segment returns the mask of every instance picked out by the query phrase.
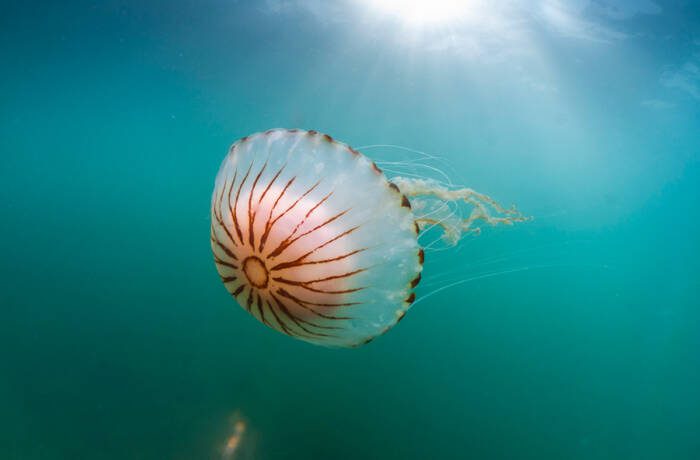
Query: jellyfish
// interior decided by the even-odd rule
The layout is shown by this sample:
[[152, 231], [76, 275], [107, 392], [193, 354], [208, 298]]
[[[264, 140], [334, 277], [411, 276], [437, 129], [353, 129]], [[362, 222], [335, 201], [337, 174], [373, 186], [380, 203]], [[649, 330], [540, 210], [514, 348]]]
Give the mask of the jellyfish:
[[221, 456], [222, 460], [241, 460], [244, 458], [251, 458], [254, 453], [254, 444], [250, 438], [248, 422], [240, 411], [235, 411], [231, 418], [231, 430], [221, 451]]
[[246, 427], [246, 423], [241, 419], [236, 421], [234, 425], [233, 432], [227, 439], [223, 451], [223, 458], [230, 459], [234, 456], [240, 445], [242, 437], [245, 432]]
[[[372, 160], [346, 144], [313, 130], [274, 129], [244, 137], [232, 145], [217, 174], [211, 203], [211, 245], [218, 274], [229, 293], [243, 308], [260, 322], [281, 333], [313, 344], [334, 347], [358, 347], [385, 333], [401, 320], [416, 298], [415, 289], [420, 282], [425, 255], [417, 237], [424, 231], [433, 228], [441, 229], [446, 240], [454, 243], [466, 232], [479, 232], [478, 221], [493, 225], [510, 224], [526, 219], [514, 208], [505, 208], [488, 196], [467, 188], [451, 189], [433, 180], [409, 177], [388, 178]], [[438, 212], [441, 204], [457, 201], [467, 203], [473, 208], [466, 218], [443, 216]]]

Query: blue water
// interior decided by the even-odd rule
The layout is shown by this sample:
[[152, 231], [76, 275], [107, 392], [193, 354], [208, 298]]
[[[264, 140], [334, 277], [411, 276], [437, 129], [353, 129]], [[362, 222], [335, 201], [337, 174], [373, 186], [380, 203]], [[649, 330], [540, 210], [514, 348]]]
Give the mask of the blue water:
[[[237, 412], [248, 424], [237, 459], [698, 459], [700, 449], [700, 6], [690, 1], [577, 0], [484, 3], [461, 21], [422, 27], [359, 0], [76, 2], [4, 4], [0, 30], [0, 281], [0, 459], [219, 459]], [[400, 325], [365, 347], [353, 350], [324, 349], [288, 338], [261, 325], [235, 304], [218, 279], [209, 248], [209, 202], [215, 174], [230, 144], [241, 136], [274, 127], [297, 127], [325, 132], [351, 145], [395, 144], [437, 155], [452, 180], [516, 205], [534, 220], [513, 227], [488, 229], [448, 250], [428, 251], [417, 303]], [[410, 161], [418, 154], [378, 148], [364, 153]], [[427, 296], [437, 288], [462, 279], [466, 282]]]

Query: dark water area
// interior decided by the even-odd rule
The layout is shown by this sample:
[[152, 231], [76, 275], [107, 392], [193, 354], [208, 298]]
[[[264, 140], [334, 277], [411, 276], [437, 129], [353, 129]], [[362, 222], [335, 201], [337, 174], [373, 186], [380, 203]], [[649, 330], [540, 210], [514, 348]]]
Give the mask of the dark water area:
[[[700, 6], [686, 1], [562, 0], [444, 3], [408, 10], [394, 2], [273, 0], [265, 1], [4, 3], [0, 31], [0, 101], [0, 312], [0, 459], [220, 459], [237, 420], [246, 426], [233, 459], [698, 459], [700, 450]], [[457, 246], [430, 245], [416, 303], [397, 328], [358, 349], [328, 349], [289, 338], [262, 325], [236, 304], [218, 278], [210, 249], [210, 201], [216, 173], [232, 141], [274, 127], [315, 129], [358, 148], [394, 175], [390, 160], [418, 174], [436, 175], [434, 170], [414, 166], [421, 154], [393, 147], [360, 147], [389, 144], [435, 155], [429, 162], [454, 181], [516, 206], [533, 220], [465, 236]], [[433, 17], [442, 4], [456, 8], [444, 17]]]

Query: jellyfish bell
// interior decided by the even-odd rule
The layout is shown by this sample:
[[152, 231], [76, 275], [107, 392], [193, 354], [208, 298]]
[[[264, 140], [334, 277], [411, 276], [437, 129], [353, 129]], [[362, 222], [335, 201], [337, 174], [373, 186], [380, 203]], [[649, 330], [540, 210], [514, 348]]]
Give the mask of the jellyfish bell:
[[[419, 233], [428, 226], [439, 226], [453, 239], [464, 231], [471, 231], [473, 222], [481, 220], [494, 225], [523, 220], [516, 210], [503, 208], [488, 197], [469, 189], [451, 190], [429, 180], [397, 177], [390, 181], [373, 162], [353, 148], [315, 131], [275, 129], [242, 138], [232, 145], [216, 177], [211, 209], [211, 244], [217, 269], [226, 288], [244, 309], [265, 325], [290, 336], [319, 345], [356, 348], [395, 326], [415, 300], [414, 289], [420, 281], [425, 254], [418, 241]], [[456, 223], [431, 218], [430, 203], [463, 200], [473, 206], [471, 216]], [[414, 213], [412, 203], [422, 211]]]
[[368, 341], [396, 323], [413, 300], [412, 292], [422, 268], [422, 252], [417, 241], [417, 228], [407, 200], [367, 158], [343, 144], [311, 131], [274, 130], [246, 137], [233, 145], [218, 174], [212, 201], [212, 246], [218, 271], [229, 292], [257, 319], [280, 332], [314, 343], [333, 346], [356, 346]]

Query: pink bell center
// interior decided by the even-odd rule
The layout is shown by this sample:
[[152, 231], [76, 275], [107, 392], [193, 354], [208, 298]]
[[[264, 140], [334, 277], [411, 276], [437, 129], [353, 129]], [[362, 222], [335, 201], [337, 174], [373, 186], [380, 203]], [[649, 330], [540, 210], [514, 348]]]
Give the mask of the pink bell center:
[[263, 289], [267, 287], [269, 280], [269, 273], [263, 261], [259, 258], [255, 256], [250, 256], [243, 261], [243, 271], [250, 284], [256, 288]]

